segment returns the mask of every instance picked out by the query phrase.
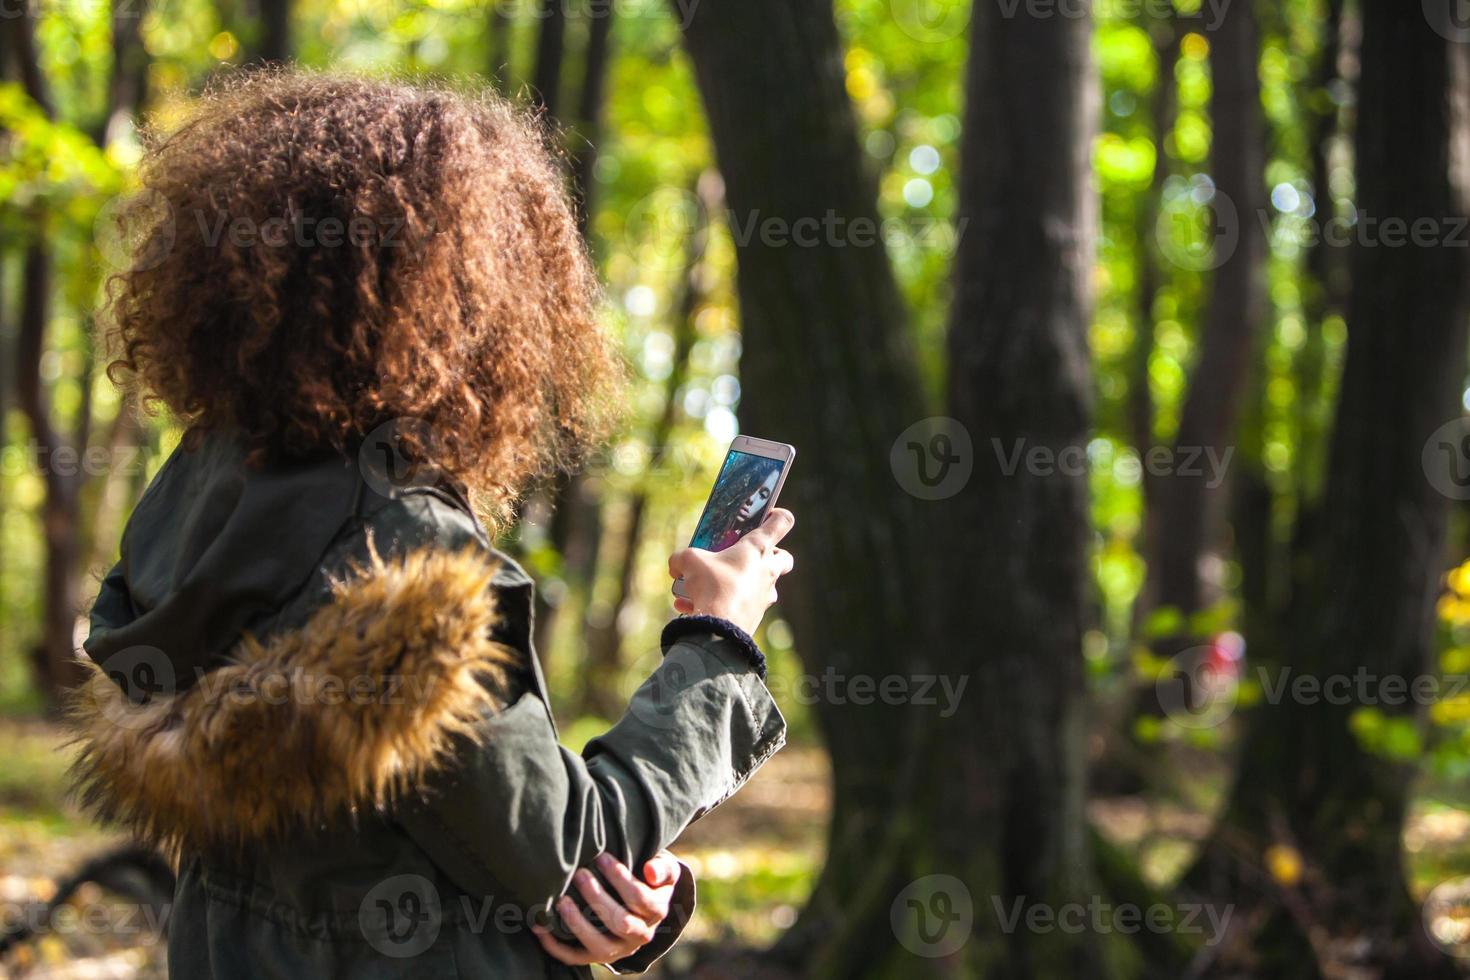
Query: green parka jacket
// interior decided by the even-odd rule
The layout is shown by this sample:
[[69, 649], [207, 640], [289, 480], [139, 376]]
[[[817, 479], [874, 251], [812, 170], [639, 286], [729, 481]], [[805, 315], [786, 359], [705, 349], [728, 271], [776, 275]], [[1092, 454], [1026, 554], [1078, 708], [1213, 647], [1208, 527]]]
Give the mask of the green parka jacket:
[[[664, 632], [662, 663], [634, 695], [623, 718], [579, 755], [560, 747], [531, 638], [532, 583], [516, 564], [495, 550], [461, 498], [440, 486], [387, 487], [341, 456], [261, 469], [247, 467], [239, 439], [219, 432], [170, 457], [141, 500], [124, 533], [120, 561], [102, 583], [85, 646], [93, 672], [76, 701], [81, 795], [101, 814], [174, 851], [181, 866], [169, 928], [170, 976], [190, 980], [559, 977], [590, 975], [546, 957], [529, 929], [568, 888], [573, 874], [605, 850], [635, 869], [733, 792], [784, 743], [785, 725], [763, 682], [764, 660], [747, 635], [726, 622], [698, 617], [676, 618]], [[638, 973], [673, 943], [693, 907], [693, 881], [685, 867], [672, 912], [652, 942], [614, 968]]]

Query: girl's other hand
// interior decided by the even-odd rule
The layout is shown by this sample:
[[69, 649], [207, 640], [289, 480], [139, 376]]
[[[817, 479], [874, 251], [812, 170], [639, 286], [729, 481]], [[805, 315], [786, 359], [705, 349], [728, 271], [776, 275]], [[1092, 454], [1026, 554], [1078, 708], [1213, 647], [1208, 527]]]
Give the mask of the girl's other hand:
[[563, 896], [556, 904], [557, 912], [581, 944], [581, 949], [560, 942], [545, 928], [533, 925], [531, 929], [547, 954], [566, 965], [583, 965], [614, 962], [634, 953], [652, 939], [656, 928], [668, 914], [675, 884], [679, 877], [679, 864], [671, 853], [663, 850], [643, 866], [644, 881], [637, 880], [626, 866], [605, 852], [596, 859], [597, 868], [613, 887], [611, 895], [597, 877], [583, 868], [574, 875], [574, 884], [590, 908], [584, 913], [569, 896]]

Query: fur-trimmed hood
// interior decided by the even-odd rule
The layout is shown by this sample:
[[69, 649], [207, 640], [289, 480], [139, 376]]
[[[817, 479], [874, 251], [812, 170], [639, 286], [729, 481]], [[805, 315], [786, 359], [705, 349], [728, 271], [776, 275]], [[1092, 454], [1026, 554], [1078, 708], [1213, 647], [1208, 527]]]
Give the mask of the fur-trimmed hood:
[[496, 565], [482, 548], [453, 552], [428, 548], [388, 561], [373, 555], [330, 584], [330, 596], [298, 627], [279, 631], [263, 642], [246, 633], [220, 665], [181, 691], [158, 678], [160, 665], [121, 653], [91, 668], [91, 677], [78, 691], [71, 709], [81, 749], [75, 770], [83, 800], [103, 816], [126, 825], [146, 839], [189, 850], [245, 847], [296, 829], [314, 827], [365, 808], [384, 808], [448, 758], [456, 738], [474, 737], [477, 720], [500, 705], [517, 655], [491, 638], [498, 614], [490, 584]]

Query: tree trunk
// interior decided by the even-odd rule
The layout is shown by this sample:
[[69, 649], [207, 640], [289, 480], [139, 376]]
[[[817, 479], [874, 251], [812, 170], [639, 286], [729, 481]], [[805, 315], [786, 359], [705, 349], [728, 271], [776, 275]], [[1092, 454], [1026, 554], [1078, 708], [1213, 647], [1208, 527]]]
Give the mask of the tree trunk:
[[18, 344], [18, 399], [28, 418], [39, 457], [32, 462], [40, 469], [46, 490], [41, 516], [45, 553], [41, 637], [33, 652], [33, 664], [37, 685], [50, 705], [59, 705], [60, 695], [83, 678], [73, 641], [78, 612], [79, 506], [79, 482], [71, 464], [65, 464], [57, 454], [68, 449], [52, 426], [49, 403], [40, 374], [49, 314], [49, 296], [51, 288], [51, 256], [44, 243], [34, 242], [26, 251], [22, 274], [22, 303]]
[[[1319, 240], [1310, 244], [1305, 266], [1307, 278], [1303, 292], [1303, 315], [1306, 337], [1294, 366], [1297, 383], [1294, 425], [1300, 489], [1301, 505], [1320, 495], [1327, 428], [1322, 407], [1327, 365], [1323, 321], [1330, 315], [1342, 312], [1345, 304], [1345, 268], [1340, 260], [1342, 251]], [[1311, 179], [1317, 220], [1324, 224], [1337, 217], [1337, 207], [1330, 188], [1331, 161], [1330, 152], [1339, 135], [1341, 109], [1328, 95], [1334, 83], [1344, 83], [1339, 68], [1343, 47], [1343, 0], [1329, 0], [1314, 82], [1305, 101], [1311, 135]]]
[[[1125, 407], [1127, 435], [1140, 461], [1146, 461], [1155, 444], [1155, 411], [1151, 387], [1151, 361], [1155, 346], [1155, 304], [1167, 279], [1156, 242], [1156, 231], [1162, 209], [1164, 186], [1171, 170], [1165, 144], [1176, 123], [1178, 96], [1176, 74], [1183, 34], [1172, 18], [1155, 29], [1165, 33], [1152, 36], [1157, 78], [1150, 102], [1151, 129], [1157, 157], [1150, 186], [1140, 197], [1134, 230], [1137, 247], [1134, 258], [1138, 265], [1134, 336], [1128, 355], [1128, 394]], [[1151, 691], [1127, 695], [1101, 760], [1090, 773], [1092, 791], [1104, 795], [1134, 795], [1148, 787], [1157, 753], [1154, 745], [1139, 740], [1132, 720], [1137, 712], [1156, 707]], [[1143, 466], [1140, 485], [1143, 502], [1143, 522], [1136, 544], [1139, 554], [1153, 553], [1160, 517], [1156, 501], [1157, 477]], [[1152, 578], [1147, 576], [1131, 608], [1130, 636], [1139, 638], [1154, 603]], [[1146, 22], [1149, 14], [1139, 15]]]
[[[1089, 425], [1087, 314], [1093, 211], [1087, 184], [1091, 123], [1090, 23], [1069, 18], [1006, 18], [988, 3], [976, 4], [960, 215], [962, 227], [951, 334], [951, 422], [924, 419], [921, 390], [894, 280], [881, 243], [858, 235], [877, 208], [844, 89], [841, 49], [830, 6], [817, 0], [706, 0], [685, 32], [727, 188], [738, 258], [747, 399], [741, 418], [755, 434], [794, 442], [801, 450], [784, 498], [799, 517], [790, 544], [800, 563], [782, 595], [808, 673], [824, 683], [814, 706], [833, 760], [834, 800], [828, 859], [805, 912], [774, 953], [806, 976], [1116, 976], [1135, 960], [1097, 935], [1000, 927], [1015, 900], [1056, 909], [1093, 894], [1083, 800], [1081, 633], [1085, 614], [1087, 482], [1077, 463]], [[964, 686], [948, 713], [915, 697], [900, 703], [855, 704], [857, 684], [921, 677]], [[1001, 473], [991, 441], [1062, 452], [1067, 474]], [[958, 496], [937, 502], [915, 476], [912, 443], [924, 477], [946, 463], [975, 469]], [[796, 243], [800, 219], [817, 242]]]
[[[1453, 975], [1429, 944], [1405, 881], [1400, 839], [1413, 769], [1364, 751], [1350, 725], [1357, 710], [1373, 706], [1392, 719], [1417, 716], [1413, 698], [1395, 698], [1385, 679], [1406, 683], [1437, 673], [1432, 656], [1432, 613], [1445, 556], [1447, 500], [1427, 477], [1420, 455], [1431, 432], [1460, 414], [1470, 307], [1470, 270], [1464, 250], [1444, 244], [1450, 228], [1467, 216], [1466, 50], [1432, 31], [1421, 9], [1383, 0], [1365, 0], [1358, 136], [1358, 213], [1376, 220], [1429, 221], [1434, 243], [1393, 247], [1361, 237], [1353, 249], [1348, 348], [1307, 595], [1292, 624], [1295, 674], [1350, 683], [1349, 696], [1267, 700], [1253, 718], [1227, 811], [1189, 881], [1218, 895], [1242, 895], [1278, 908], [1266, 927], [1279, 937], [1314, 926], [1357, 939], [1365, 965], [1391, 977]], [[1298, 849], [1307, 859], [1302, 888], [1289, 890], [1262, 873], [1262, 854], [1273, 844]], [[1257, 956], [1270, 963], [1273, 944], [1258, 943]]]
[[[975, 700], [935, 732], [949, 757], [932, 774], [930, 808], [919, 820], [931, 836], [935, 867], [955, 867], [981, 901], [1060, 907], [1096, 893], [1084, 813], [1083, 632], [1087, 625], [1088, 485], [1084, 452], [1089, 438], [1091, 389], [1087, 334], [1096, 215], [1089, 179], [1095, 96], [1087, 18], [1008, 18], [992, 3], [975, 4], [957, 218], [970, 222], [956, 254], [955, 296], [950, 329], [950, 414], [969, 431], [978, 451], [971, 485], [945, 505], [944, 525], [954, 537], [942, 554], [951, 584], [946, 604], [952, 670], [974, 673]], [[1104, 939], [1100, 932], [1050, 933], [1020, 929], [982, 945], [965, 958], [977, 973], [988, 977], [1108, 976], [1113, 958], [1100, 955]], [[1008, 473], [1000, 458], [1023, 461]]]
[[[627, 504], [627, 512], [614, 553], [618, 566], [611, 620], [587, 631], [586, 664], [582, 674], [580, 698], [583, 712], [604, 718], [615, 717], [619, 707], [616, 686], [627, 629], [627, 613], [637, 597], [635, 586], [640, 544], [643, 539], [649, 501], [649, 488], [646, 482], [634, 487]], [[709, 272], [705, 264], [710, 217], [717, 213], [723, 201], [718, 190], [719, 175], [707, 171], [696, 183], [695, 194], [700, 203], [697, 222], [686, 243], [681, 292], [669, 315], [674, 341], [670, 371], [664, 382], [663, 408], [648, 437], [655, 460], [666, 457], [680, 412], [680, 393], [689, 377], [689, 361], [697, 336], [696, 320]], [[643, 476], [644, 482], [653, 478], [651, 472]]]
[[[795, 444], [800, 452], [782, 497], [799, 518], [789, 542], [800, 568], [782, 583], [782, 610], [794, 627], [806, 674], [845, 694], [852, 679], [904, 675], [940, 652], [925, 639], [931, 624], [918, 606], [929, 595], [933, 557], [919, 538], [921, 503], [900, 488], [888, 459], [899, 433], [925, 417], [917, 364], [905, 328], [905, 310], [877, 229], [876, 180], [866, 169], [845, 81], [841, 44], [830, 3], [822, 0], [705, 0], [686, 23], [685, 41], [707, 111], [736, 243], [743, 340], [741, 421], [745, 432]], [[850, 976], [871, 968], [894, 947], [888, 905], [909, 875], [898, 854], [907, 825], [899, 808], [914, 794], [919, 760], [912, 749], [929, 709], [820, 695], [813, 706], [833, 760], [833, 805], [828, 860], [802, 918], [776, 952], [811, 976]]]
[[[84, 335], [84, 367], [79, 383], [81, 394], [69, 438], [54, 419], [49, 391], [40, 373], [46, 347], [54, 276], [45, 210], [37, 207], [29, 216], [34, 235], [25, 252], [20, 283], [21, 307], [16, 344], [16, 400], [28, 419], [38, 455], [34, 461], [46, 490], [40, 513], [46, 559], [43, 577], [42, 636], [31, 657], [38, 688], [54, 708], [62, 693], [85, 677], [76, 654], [75, 636], [84, 597], [81, 593], [81, 567], [88, 551], [83, 534], [83, 494], [88, 472], [82, 462], [91, 434], [94, 353], [90, 331]], [[147, 56], [138, 33], [137, 10], [131, 18], [120, 13], [113, 18], [113, 56], [104, 115], [91, 134], [102, 150], [121, 122], [136, 111], [145, 89]], [[28, 7], [0, 25], [0, 42], [17, 68], [25, 92], [50, 119], [55, 112], [36, 49], [34, 16]]]
[[[1170, 171], [1165, 143], [1175, 124], [1177, 113], [1177, 85], [1175, 74], [1183, 35], [1173, 19], [1157, 28], [1164, 33], [1162, 38], [1152, 35], [1156, 66], [1156, 79], [1150, 102], [1151, 133], [1156, 153], [1154, 170], [1150, 186], [1141, 196], [1135, 233], [1138, 249], [1135, 260], [1138, 265], [1134, 338], [1129, 354], [1129, 387], [1126, 407], [1128, 432], [1135, 450], [1143, 460], [1154, 445], [1154, 412], [1150, 375], [1150, 362], [1155, 346], [1155, 305], [1165, 278], [1157, 248], [1153, 245], [1162, 204], [1164, 185]], [[1153, 477], [1146, 469], [1141, 482], [1146, 502], [1151, 495]]]
[[578, 128], [580, 139], [573, 156], [574, 191], [578, 199], [578, 218], [584, 238], [588, 238], [595, 202], [593, 173], [598, 157], [609, 70], [612, 58], [611, 39], [615, 8], [611, 4], [604, 10], [592, 9], [584, 60], [583, 84], [578, 107]]
[[[1158, 516], [1149, 571], [1157, 607], [1174, 609], [1185, 617], [1180, 629], [1164, 639], [1164, 654], [1169, 657], [1201, 641], [1187, 620], [1204, 607], [1206, 598], [1199, 571], [1201, 558], [1218, 536], [1221, 487], [1210, 485], [1211, 467], [1197, 464], [1210, 452], [1218, 460], [1230, 448], [1249, 368], [1251, 351], [1265, 317], [1264, 273], [1265, 235], [1258, 218], [1265, 193], [1256, 17], [1251, 2], [1231, 5], [1211, 39], [1213, 177], [1217, 191], [1216, 214], [1223, 228], [1233, 223], [1238, 239], [1215, 271], [1197, 354], [1174, 445], [1173, 465], [1168, 475], [1157, 481]], [[1217, 249], [1230, 249], [1228, 234], [1215, 242]]]
[[[548, 602], [544, 591], [538, 591], [535, 642], [544, 662], [550, 652], [557, 627], [565, 612], [586, 600], [595, 579], [603, 529], [601, 499], [592, 491], [587, 474], [577, 473], [549, 488], [547, 495], [552, 512], [550, 542], [562, 560], [562, 579], [565, 585], [561, 601], [555, 605]], [[572, 156], [571, 191], [578, 204], [577, 219], [581, 233], [591, 251], [590, 225], [596, 203], [593, 173], [601, 139], [601, 124], [607, 92], [607, 77], [611, 64], [611, 29], [615, 10], [610, 6], [603, 10], [593, 9], [584, 62], [583, 84], [578, 103], [576, 124], [581, 136]], [[538, 75], [560, 77], [561, 41], [543, 39], [537, 66]], [[504, 39], [511, 24], [503, 22], [496, 37]], [[564, 25], [546, 24], [542, 31], [564, 31]], [[553, 69], [545, 59], [554, 57], [558, 65]], [[554, 102], [545, 106], [552, 113]]]
[[540, 25], [532, 80], [533, 96], [549, 117], [556, 118], [560, 113], [561, 80], [566, 30], [566, 15], [562, 0], [544, 0], [536, 10]]
[[487, 23], [488, 76], [502, 93], [509, 93], [512, 74], [510, 62], [510, 51], [511, 39], [514, 23], [507, 5], [499, 2], [492, 2], [489, 6], [489, 15]]
[[[1252, 2], [1231, 4], [1209, 41], [1212, 75], [1212, 167], [1217, 197], [1212, 204], [1219, 232], [1214, 242], [1216, 267], [1168, 469], [1154, 475], [1149, 502], [1147, 581], [1142, 598], [1146, 614], [1134, 618], [1145, 623], [1153, 612], [1173, 613], [1160, 632], [1147, 636], [1157, 657], [1171, 662], [1170, 670], [1189, 677], [1196, 676], [1206, 637], [1195, 617], [1210, 604], [1201, 574], [1202, 557], [1219, 542], [1226, 487], [1214, 481], [1237, 452], [1238, 426], [1255, 344], [1263, 331], [1266, 308], [1265, 279], [1266, 236], [1259, 220], [1264, 204], [1264, 157], [1260, 95], [1258, 26]], [[1130, 761], [1136, 775], [1158, 771], [1159, 747], [1137, 740], [1134, 721], [1127, 724], [1121, 755]], [[1165, 711], [1154, 686], [1145, 687], [1137, 709], [1143, 717], [1163, 718]]]
[[283, 64], [291, 57], [290, 28], [290, 0], [258, 0], [259, 5], [260, 21], [257, 27], [257, 41], [251, 62], [264, 65]]

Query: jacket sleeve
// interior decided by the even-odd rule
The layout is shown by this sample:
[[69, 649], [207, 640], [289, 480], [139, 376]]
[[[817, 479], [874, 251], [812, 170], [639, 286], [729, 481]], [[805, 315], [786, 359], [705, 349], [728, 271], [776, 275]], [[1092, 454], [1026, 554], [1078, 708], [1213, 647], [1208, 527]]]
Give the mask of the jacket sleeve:
[[[543, 914], [569, 888], [573, 874], [605, 851], [634, 870], [674, 841], [687, 826], [728, 797], [785, 743], [785, 722], [764, 683], [765, 661], [749, 636], [730, 623], [705, 617], [682, 617], [671, 622], [661, 637], [663, 660], [632, 696], [622, 719], [578, 754], [560, 745], [532, 642], [532, 582], [514, 562], [499, 554], [500, 568], [492, 583], [500, 616], [495, 639], [524, 654], [527, 681], [512, 702], [481, 720], [476, 739], [463, 741], [455, 760], [396, 810], [397, 820], [452, 881], [470, 895], [517, 907], [527, 915]], [[457, 549], [474, 539], [488, 547], [478, 527], [432, 498], [407, 499], [379, 514], [372, 522], [380, 547], [409, 548], [427, 544]], [[690, 907], [672, 911], [656, 939], [616, 968], [641, 970], [672, 944], [693, 906], [693, 880], [686, 868], [675, 891]]]
[[[728, 797], [785, 742], [785, 724], [746, 648], [748, 641], [716, 625], [687, 627], [677, 620], [666, 633], [665, 659], [634, 695], [622, 719], [578, 755], [559, 745], [542, 692], [531, 688], [502, 711], [486, 719], [478, 744], [419, 801], [402, 812], [401, 823], [455, 883], [472, 895], [502, 897], [534, 915], [567, 891], [575, 871], [606, 851], [633, 869], [673, 842], [687, 826]], [[667, 929], [623, 968], [644, 968], [678, 936]], [[692, 909], [683, 909], [668, 925], [681, 927]], [[692, 905], [692, 879], [680, 883]]]

